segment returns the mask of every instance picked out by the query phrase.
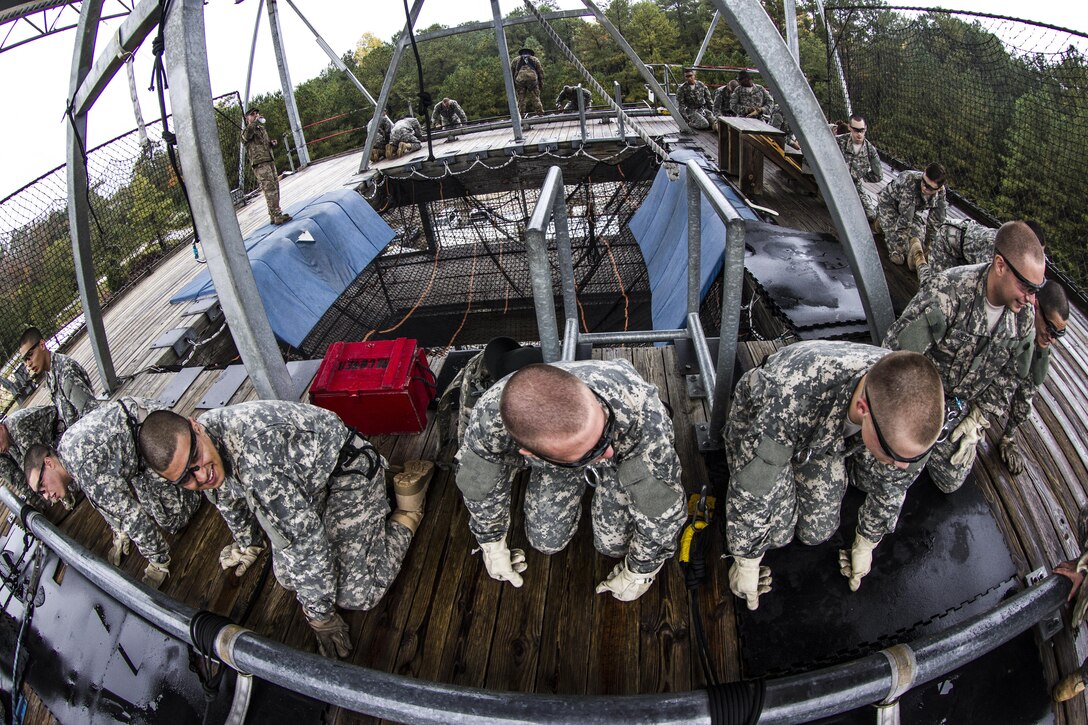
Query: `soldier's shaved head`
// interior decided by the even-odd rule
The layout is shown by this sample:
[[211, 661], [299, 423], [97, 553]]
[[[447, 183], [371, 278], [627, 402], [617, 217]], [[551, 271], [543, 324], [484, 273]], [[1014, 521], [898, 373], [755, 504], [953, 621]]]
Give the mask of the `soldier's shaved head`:
[[36, 327], [31, 326], [27, 328], [22, 334], [17, 347], [22, 348], [28, 346], [32, 347], [38, 345], [43, 339], [41, 331]]
[[1037, 235], [1028, 224], [1022, 221], [1011, 221], [1005, 223], [998, 229], [995, 241], [995, 254], [999, 254], [1010, 261], [1019, 268], [1021, 264], [1029, 261], [1041, 264], [1044, 260], [1044, 250]]
[[931, 445], [939, 435], [943, 425], [944, 398], [941, 378], [935, 365], [923, 355], [908, 351], [897, 351], [884, 356], [866, 374], [866, 391], [870, 404], [879, 418], [881, 428], [890, 439], [911, 442], [923, 447]]
[[167, 469], [176, 452], [179, 438], [189, 436], [190, 421], [174, 412], [166, 410], [158, 410], [149, 414], [141, 426], [138, 441], [139, 452], [148, 466], [158, 473]]
[[551, 441], [577, 435], [585, 427], [587, 419], [596, 402], [591, 390], [579, 379], [565, 370], [547, 364], [533, 364], [520, 369], [509, 378], [502, 393], [500, 403], [500, 415], [508, 432], [518, 444], [532, 450], [548, 447]]
[[42, 444], [34, 444], [29, 448], [24, 456], [23, 463], [23, 468], [24, 476], [29, 483], [32, 473], [36, 475], [37, 470], [41, 467], [43, 461], [47, 456], [55, 459], [59, 458], [56, 450], [49, 446]]

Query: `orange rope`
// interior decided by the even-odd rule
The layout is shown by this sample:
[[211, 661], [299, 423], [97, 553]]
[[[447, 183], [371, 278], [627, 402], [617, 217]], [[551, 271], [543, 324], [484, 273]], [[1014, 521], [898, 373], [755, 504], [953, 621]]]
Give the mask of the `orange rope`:
[[472, 303], [474, 288], [474, 280], [478, 258], [477, 251], [478, 233], [474, 237], [472, 257], [472, 265], [470, 275], [468, 295], [466, 307], [460, 324], [453, 334], [442, 352], [443, 356], [447, 353], [462, 330], [466, 322], [472, 307]]

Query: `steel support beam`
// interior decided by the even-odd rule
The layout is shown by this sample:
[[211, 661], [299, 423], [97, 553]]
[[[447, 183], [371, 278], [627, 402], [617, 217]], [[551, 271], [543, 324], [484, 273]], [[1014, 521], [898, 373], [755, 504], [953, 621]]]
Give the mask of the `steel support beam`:
[[654, 94], [671, 114], [681, 131], [691, 133], [691, 128], [680, 114], [678, 108], [673, 100], [661, 86], [645, 64], [614, 25], [592, 0], [583, 0], [583, 4], [591, 11], [599, 24], [606, 30], [639, 72], [642, 77], [650, 87]]
[[506, 40], [501, 12], [498, 0], [491, 0], [493, 22], [506, 94], [513, 133], [513, 141], [518, 142], [523, 141], [523, 132], [520, 113], [517, 103], [508, 46]]
[[[87, 134], [86, 112], [72, 112], [67, 129], [67, 179], [69, 227], [75, 273], [88, 336], [105, 392], [112, 392], [118, 384], [102, 318], [97, 289], [97, 276], [93, 262], [89, 216], [89, 180], [84, 153]], [[81, 10], [72, 62], [69, 88], [71, 94], [75, 94], [90, 73], [103, 0], [85, 0]]]
[[716, 10], [713, 15], [706, 34], [694, 61], [693, 65], [697, 66], [702, 64], [703, 58], [709, 46], [713, 34], [720, 19], [719, 13]]
[[[410, 42], [408, 34], [412, 30], [407, 22], [398, 39], [375, 107], [374, 115], [368, 126], [367, 137], [359, 168], [359, 173], [363, 173], [369, 168], [370, 156], [374, 144], [377, 125], [381, 118], [382, 112], [386, 107], [400, 60], [406, 48]], [[410, 10], [411, 26], [417, 21], [423, 0], [414, 0]]]
[[[248, 111], [254, 62], [259, 30], [264, 7], [264, 0], [258, 0], [248, 62], [244, 95], [242, 99], [242, 124], [245, 124], [244, 114]], [[238, 192], [244, 192], [244, 182], [246, 155], [245, 143], [239, 138], [240, 148], [238, 170]], [[290, 161], [290, 153], [287, 157]]]
[[85, 115], [93, 103], [100, 95], [131, 54], [137, 50], [145, 38], [157, 27], [160, 9], [158, 0], [142, 0], [121, 25], [94, 62], [93, 67], [86, 73], [72, 96], [73, 100], [73, 110], [76, 115]]
[[783, 21], [786, 34], [786, 41], [789, 51], [793, 57], [795, 63], [799, 64], [799, 43], [797, 21], [796, 0], [783, 0], [783, 12], [784, 16]]
[[280, 27], [277, 0], [267, 0], [267, 10], [269, 18], [271, 37], [276, 59], [287, 116], [298, 154], [300, 168], [305, 168], [310, 162], [304, 133], [296, 102], [282, 38], [282, 32]]
[[340, 57], [328, 44], [291, 0], [286, 0], [287, 3], [315, 37], [315, 41], [326, 54], [335, 67], [349, 78], [370, 104], [376, 105], [376, 101], [358, 79], [344, 63]]
[[184, 176], [190, 196], [195, 222], [207, 259], [208, 268], [233, 337], [258, 396], [265, 399], [296, 400], [298, 392], [287, 370], [258, 292], [231, 199], [219, 144], [200, 143], [202, 139], [217, 138], [206, 49], [202, 0], [173, 0], [166, 23], [166, 59], [170, 82], [170, 97]]
[[852, 113], [852, 105], [843, 70], [840, 55], [838, 51], [837, 43], [832, 42], [833, 37], [831, 27], [828, 20], [822, 0], [816, 0], [816, 5], [822, 21], [824, 23], [828, 47], [833, 59], [836, 70], [836, 74], [840, 84], [840, 88], [844, 98], [844, 102], [848, 118]]
[[734, 31], [748, 54], [761, 70], [775, 97], [779, 101], [792, 128], [801, 142], [851, 266], [867, 317], [872, 340], [878, 345], [894, 319], [890, 296], [877, 250], [862, 206], [839, 149], [829, 130], [822, 111], [807, 81], [790, 55], [777, 29], [757, 0], [713, 0], [715, 6]]

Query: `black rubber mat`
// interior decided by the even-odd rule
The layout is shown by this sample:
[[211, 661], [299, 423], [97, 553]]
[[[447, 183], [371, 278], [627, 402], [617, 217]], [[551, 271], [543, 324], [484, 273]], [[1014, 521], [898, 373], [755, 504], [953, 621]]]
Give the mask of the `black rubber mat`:
[[[794, 674], [853, 659], [926, 634], [942, 631], [990, 608], [1020, 588], [1013, 563], [985, 501], [971, 479], [956, 493], [944, 495], [923, 475], [910, 490], [896, 532], [885, 537], [874, 553], [873, 572], [864, 579], [858, 592], [852, 593], [838, 570], [838, 549], [848, 547], [853, 539], [861, 492], [851, 488], [844, 502], [841, 529], [826, 543], [812, 547], [797, 543], [769, 553], [762, 562], [772, 568], [773, 590], [760, 598], [760, 608], [753, 612], [737, 604], [745, 678]], [[1029, 632], [1023, 645], [1011, 643], [980, 661], [907, 696], [912, 715], [903, 722], [1034, 722], [1050, 710], [1039, 660]], [[968, 690], [970, 702], [1005, 703], [994, 712], [1023, 713], [1023, 717], [988, 717], [959, 701]], [[868, 708], [864, 721], [873, 722], [874, 713]], [[945, 696], [954, 691], [959, 695], [951, 700]]]

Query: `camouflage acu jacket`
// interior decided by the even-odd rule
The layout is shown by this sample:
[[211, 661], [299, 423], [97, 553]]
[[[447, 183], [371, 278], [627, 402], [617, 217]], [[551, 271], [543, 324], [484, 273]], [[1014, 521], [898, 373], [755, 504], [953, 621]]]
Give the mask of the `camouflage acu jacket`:
[[922, 194], [920, 188], [923, 171], [908, 170], [900, 173], [898, 177], [887, 184], [878, 196], [878, 213], [882, 229], [889, 235], [894, 235], [904, 241], [913, 237], [922, 238], [928, 248], [934, 242], [938, 230], [945, 220], [947, 213], [946, 190], [943, 188], [927, 200]]
[[68, 356], [58, 353], [52, 353], [50, 368], [47, 374], [46, 383], [51, 395], [63, 428], [69, 427], [83, 415], [95, 409], [99, 403], [93, 393], [89, 377], [84, 369], [74, 360]]
[[706, 109], [711, 109], [713, 105], [713, 98], [708, 88], [702, 81], [696, 80], [694, 84], [682, 83], [679, 87], [676, 93], [676, 103], [679, 109], [683, 111]]
[[770, 93], [761, 85], [753, 83], [751, 87], [738, 86], [733, 92], [729, 101], [730, 109], [738, 116], [746, 116], [753, 110], [758, 108], [761, 112], [761, 116], [765, 119], [770, 117], [772, 111], [773, 99]]
[[[674, 489], [680, 482], [680, 468], [674, 445], [672, 424], [654, 386], [642, 379], [634, 368], [625, 360], [584, 361], [555, 364], [577, 377], [609, 403], [616, 416], [613, 443], [613, 463], [617, 469], [616, 478], [630, 496], [632, 507], [653, 518], [679, 497]], [[504, 378], [486, 391], [473, 408], [468, 428], [458, 455], [457, 485], [467, 500], [487, 502], [489, 509], [504, 511], [508, 530], [512, 481], [518, 470], [528, 467], [528, 461], [518, 452], [519, 448], [507, 432], [500, 417], [499, 404], [506, 382]], [[549, 463], [541, 461], [537, 464], [549, 468]], [[602, 485], [613, 478], [602, 478]]]
[[836, 137], [837, 142], [847, 165], [852, 179], [857, 183], [861, 181], [878, 182], [882, 180], [882, 168], [878, 152], [875, 146], [866, 139], [863, 140], [862, 149], [856, 154], [850, 132]]
[[954, 267], [992, 262], [997, 230], [980, 224], [972, 220], [963, 220], [959, 222], [947, 222], [941, 227], [928, 256], [928, 262], [934, 274]]
[[270, 137], [263, 124], [256, 120], [247, 125], [241, 133], [241, 140], [245, 147], [247, 157], [251, 165], [255, 165], [273, 161], [273, 157]]
[[848, 479], [868, 493], [859, 513], [858, 531], [872, 541], [879, 541], [884, 534], [894, 530], [905, 493], [924, 465], [924, 460], [902, 470], [876, 462], [857, 434], [847, 438], [844, 429], [851, 398], [863, 375], [889, 351], [872, 345], [827, 341], [811, 341], [791, 345], [770, 356], [763, 366], [747, 371], [738, 382], [724, 435], [731, 476], [727, 501], [726, 537], [730, 554], [750, 558], [766, 552], [771, 520], [779, 509], [795, 505], [793, 501], [779, 501], [773, 492], [780, 476], [791, 475], [807, 510], [802, 512], [806, 517], [836, 517]]
[[1028, 304], [1017, 313], [1005, 308], [992, 333], [987, 328], [985, 290], [989, 264], [955, 267], [937, 275], [914, 296], [901, 316], [889, 329], [883, 343], [886, 348], [910, 350], [924, 354], [935, 364], [941, 376], [947, 398], [957, 397], [964, 402], [979, 406], [989, 416], [998, 417], [1004, 414], [1013, 390], [1027, 379], [1034, 349], [1034, 308]]
[[36, 443], [54, 447], [59, 436], [56, 409], [51, 406], [34, 406], [15, 411], [6, 417], [3, 422], [8, 431], [10, 442], [9, 448], [0, 458], [0, 476], [14, 492], [36, 508], [43, 509], [47, 505], [44, 498], [30, 489], [23, 472], [23, 459], [26, 451]]
[[269, 400], [244, 403], [208, 411], [199, 418], [221, 455], [224, 467], [222, 486], [204, 493], [218, 508], [239, 546], [260, 545], [262, 529], [268, 536], [274, 550], [277, 576], [292, 583], [301, 604], [311, 614], [327, 615], [334, 611], [337, 585], [336, 566], [323, 519], [330, 478], [350, 431], [333, 412], [318, 407], [294, 402]]

